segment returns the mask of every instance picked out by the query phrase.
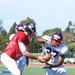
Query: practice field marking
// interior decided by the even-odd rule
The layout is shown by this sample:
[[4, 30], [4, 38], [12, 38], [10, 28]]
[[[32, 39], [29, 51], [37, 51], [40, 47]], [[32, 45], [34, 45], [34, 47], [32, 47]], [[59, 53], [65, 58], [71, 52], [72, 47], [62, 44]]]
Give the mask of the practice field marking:
[[11, 74], [11, 72], [7, 70], [0, 70], [0, 74]]

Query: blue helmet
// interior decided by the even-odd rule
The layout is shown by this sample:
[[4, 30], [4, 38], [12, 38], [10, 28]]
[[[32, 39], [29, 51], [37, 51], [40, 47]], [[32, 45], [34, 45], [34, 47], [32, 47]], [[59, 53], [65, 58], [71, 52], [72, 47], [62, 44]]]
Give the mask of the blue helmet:
[[29, 35], [34, 34], [32, 33], [37, 31], [36, 30], [35, 24], [31, 23], [32, 22], [27, 22], [26, 24], [25, 22], [23, 29], [24, 27], [24, 31], [28, 32]]
[[63, 34], [60, 32], [54, 32], [52, 36], [52, 38], [57, 38], [59, 40], [63, 40]]

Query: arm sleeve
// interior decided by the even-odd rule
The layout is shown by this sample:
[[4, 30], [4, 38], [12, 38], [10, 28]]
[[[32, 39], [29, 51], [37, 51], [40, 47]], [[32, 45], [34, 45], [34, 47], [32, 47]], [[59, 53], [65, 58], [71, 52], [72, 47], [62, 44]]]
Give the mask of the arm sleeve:
[[22, 42], [19, 41], [18, 44], [21, 52], [23, 52], [27, 50], [26, 44], [25, 46]]
[[60, 55], [64, 55], [68, 54], [68, 49], [69, 48], [66, 47], [62, 48], [62, 49], [60, 53]]

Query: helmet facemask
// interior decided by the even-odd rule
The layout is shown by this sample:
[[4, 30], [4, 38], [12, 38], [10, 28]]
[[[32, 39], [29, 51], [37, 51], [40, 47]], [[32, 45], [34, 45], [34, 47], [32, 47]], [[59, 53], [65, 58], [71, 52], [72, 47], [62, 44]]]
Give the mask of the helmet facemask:
[[55, 32], [52, 36], [51, 42], [54, 47], [58, 47], [61, 43], [63, 38], [62, 33], [58, 32]]
[[52, 46], [57, 47], [61, 44], [61, 40], [59, 39], [52, 38], [51, 40]]

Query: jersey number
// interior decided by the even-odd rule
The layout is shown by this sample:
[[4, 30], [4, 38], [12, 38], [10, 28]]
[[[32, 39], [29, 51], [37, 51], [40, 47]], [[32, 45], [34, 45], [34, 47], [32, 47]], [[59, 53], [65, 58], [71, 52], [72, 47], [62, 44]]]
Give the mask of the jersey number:
[[49, 53], [53, 52], [55, 54], [52, 56], [56, 57], [58, 57], [56, 56], [60, 53], [56, 51], [51, 49], [52, 48], [47, 47], [46, 49], [50, 50], [46, 52]]

